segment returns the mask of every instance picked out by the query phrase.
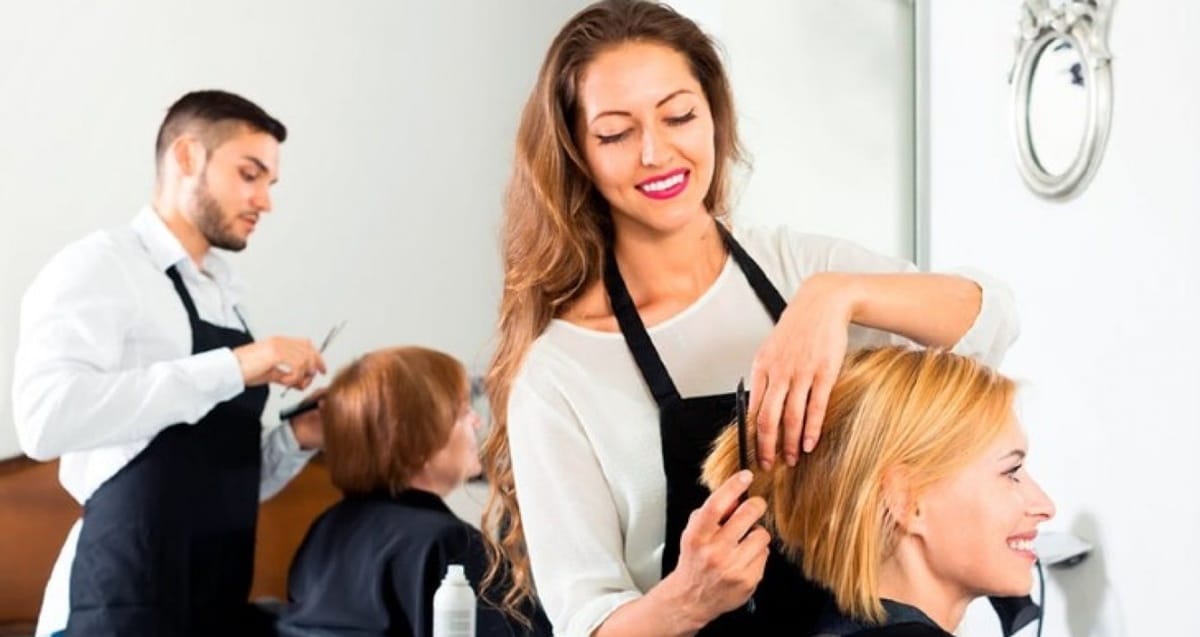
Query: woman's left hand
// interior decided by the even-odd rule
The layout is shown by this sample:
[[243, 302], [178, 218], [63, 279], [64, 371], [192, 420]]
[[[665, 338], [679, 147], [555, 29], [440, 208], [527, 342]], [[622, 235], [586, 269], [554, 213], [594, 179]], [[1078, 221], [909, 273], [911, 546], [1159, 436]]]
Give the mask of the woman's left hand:
[[782, 425], [782, 448], [784, 460], [793, 467], [798, 460], [802, 437], [804, 452], [812, 451], [819, 439], [830, 392], [839, 373], [847, 348], [849, 327], [855, 307], [854, 276], [845, 274], [819, 273], [805, 279], [775, 328], [756, 354], [751, 373], [750, 414], [756, 414], [758, 457], [763, 468], [770, 468], [774, 463]]

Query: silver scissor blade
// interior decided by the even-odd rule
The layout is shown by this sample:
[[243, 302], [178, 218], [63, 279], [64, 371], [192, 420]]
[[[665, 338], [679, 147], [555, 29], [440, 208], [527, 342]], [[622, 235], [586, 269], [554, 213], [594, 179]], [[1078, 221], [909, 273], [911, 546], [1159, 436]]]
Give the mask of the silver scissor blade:
[[319, 353], [324, 353], [327, 348], [333, 340], [340, 332], [346, 324], [347, 320], [344, 320], [333, 326], [327, 334], [319, 349]]

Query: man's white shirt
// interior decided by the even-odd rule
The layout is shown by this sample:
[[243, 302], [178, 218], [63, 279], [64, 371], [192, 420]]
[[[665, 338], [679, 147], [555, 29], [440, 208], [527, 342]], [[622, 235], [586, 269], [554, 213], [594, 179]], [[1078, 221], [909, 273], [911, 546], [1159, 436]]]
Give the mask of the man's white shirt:
[[[244, 331], [241, 304], [244, 288], [225, 260], [211, 250], [198, 268], [152, 207], [146, 206], [126, 228], [96, 232], [63, 248], [39, 273], [23, 297], [13, 387], [14, 415], [22, 451], [37, 460], [60, 459], [59, 477], [63, 487], [81, 504], [139, 453], [165, 428], [181, 422], [194, 424], [219, 403], [240, 394], [245, 388], [237, 359], [228, 347], [192, 355], [192, 334], [185, 309], [166, 272], [174, 264], [204, 321]], [[299, 448], [289, 425], [263, 430], [263, 463], [259, 498], [266, 499], [281, 489], [313, 455]], [[68, 611], [68, 587], [80, 526], [77, 520], [63, 546], [47, 587], [36, 635], [46, 635], [65, 627]]]

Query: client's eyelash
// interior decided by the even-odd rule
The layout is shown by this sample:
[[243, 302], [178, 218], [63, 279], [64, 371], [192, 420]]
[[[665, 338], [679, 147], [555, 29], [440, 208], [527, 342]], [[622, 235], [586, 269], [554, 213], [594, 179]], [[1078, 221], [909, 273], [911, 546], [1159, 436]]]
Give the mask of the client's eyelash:
[[1014, 482], [1020, 482], [1020, 480], [1017, 476], [1017, 473], [1023, 468], [1023, 464], [1019, 464], [1015, 466], [1004, 472], [1003, 476], [1004, 475]]

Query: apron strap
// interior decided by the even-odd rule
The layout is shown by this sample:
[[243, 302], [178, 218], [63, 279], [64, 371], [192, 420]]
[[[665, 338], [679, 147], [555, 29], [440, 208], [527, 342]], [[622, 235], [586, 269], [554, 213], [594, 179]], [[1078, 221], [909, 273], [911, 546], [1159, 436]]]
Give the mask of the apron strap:
[[778, 322], [787, 305], [786, 301], [774, 286], [759, 266], [733, 237], [727, 228], [722, 223], [716, 223], [717, 227], [727, 248], [749, 282], [756, 295], [771, 315], [774, 322]]
[[[176, 267], [173, 265], [166, 270], [166, 274], [171, 280], [177, 293], [185, 307], [191, 325], [195, 326], [201, 322], [199, 315], [193, 300], [189, 292], [183, 282], [181, 276]], [[249, 328], [239, 309], [235, 305], [233, 310], [242, 326], [245, 333], [250, 334]]]
[[198, 312], [191, 296], [184, 284], [181, 276], [176, 267], [172, 264], [166, 271], [167, 276], [170, 278], [185, 308], [191, 324], [194, 325], [198, 324], [200, 320]]
[[610, 240], [606, 252], [604, 280], [613, 311], [625, 340], [657, 404], [660, 408], [664, 405], [679, 400], [680, 396], [671, 377], [650, 338], [629, 293], [616, 261], [612, 243]]
[[[615, 258], [614, 244], [610, 241], [607, 246], [605, 259], [604, 282], [614, 314], [626, 342], [644, 379], [660, 409], [665, 405], [682, 398], [649, 335], [626, 286]], [[786, 307], [786, 301], [758, 265], [740, 245], [728, 230], [719, 222], [714, 222], [726, 247], [750, 284], [756, 295], [777, 323]]]

